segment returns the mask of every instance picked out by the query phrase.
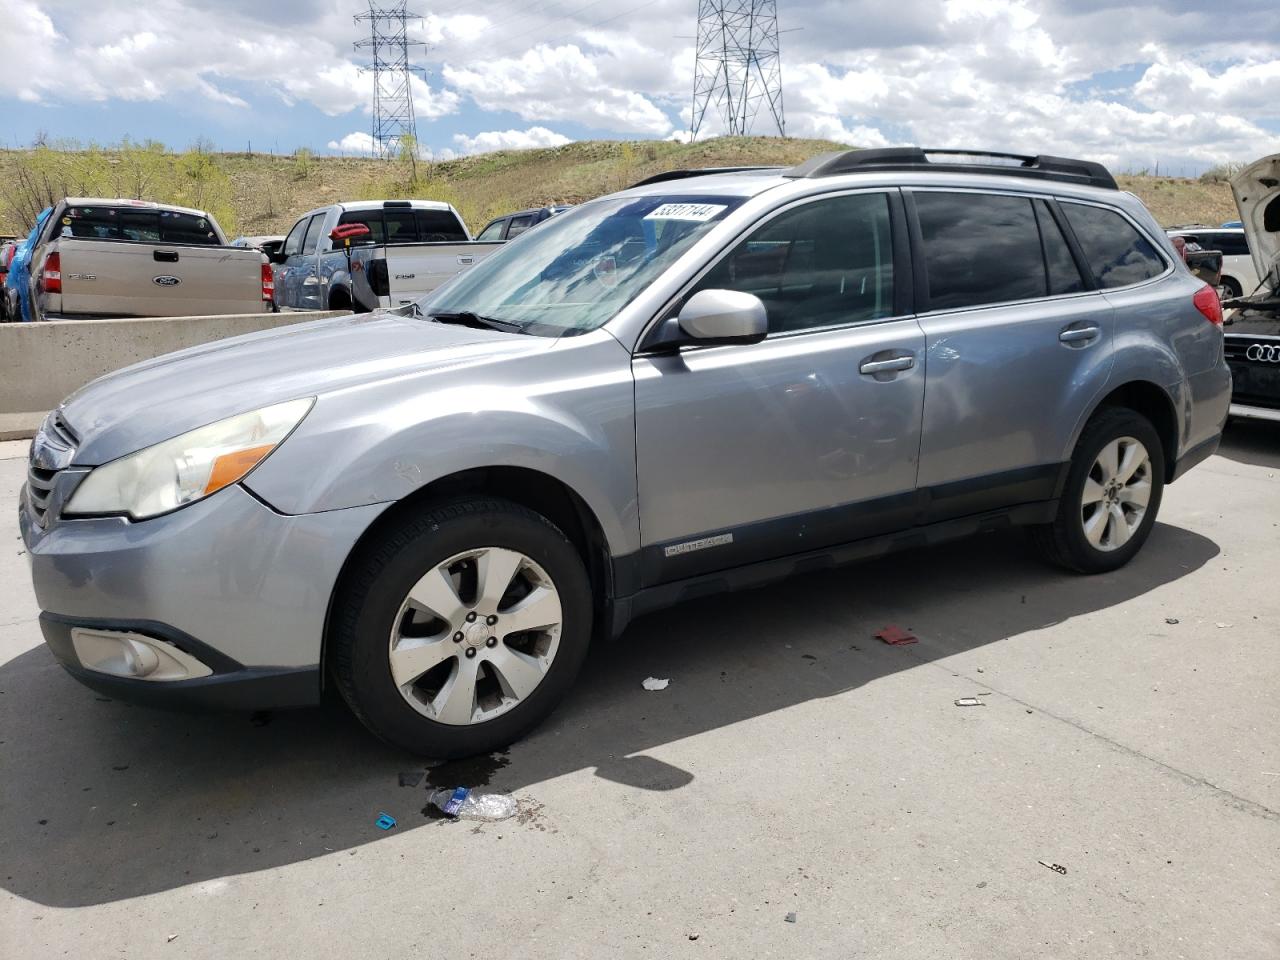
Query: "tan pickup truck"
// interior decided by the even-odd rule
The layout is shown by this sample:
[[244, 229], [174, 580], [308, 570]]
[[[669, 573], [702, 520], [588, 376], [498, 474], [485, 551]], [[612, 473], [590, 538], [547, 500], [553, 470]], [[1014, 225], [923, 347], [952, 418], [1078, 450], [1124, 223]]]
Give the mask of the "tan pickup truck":
[[37, 319], [108, 317], [152, 317], [259, 313], [272, 310], [273, 282], [269, 263], [259, 249], [230, 246], [217, 222], [207, 212], [137, 200], [86, 198], [69, 198], [56, 205], [33, 252], [31, 273], [32, 299]]

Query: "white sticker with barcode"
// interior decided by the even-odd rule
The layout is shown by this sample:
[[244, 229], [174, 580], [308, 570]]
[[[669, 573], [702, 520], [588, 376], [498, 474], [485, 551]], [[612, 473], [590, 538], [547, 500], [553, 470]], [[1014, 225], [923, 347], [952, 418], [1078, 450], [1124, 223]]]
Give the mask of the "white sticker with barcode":
[[700, 222], [707, 222], [728, 208], [724, 205], [701, 203], [666, 203], [659, 206], [645, 216], [645, 220], [678, 220]]

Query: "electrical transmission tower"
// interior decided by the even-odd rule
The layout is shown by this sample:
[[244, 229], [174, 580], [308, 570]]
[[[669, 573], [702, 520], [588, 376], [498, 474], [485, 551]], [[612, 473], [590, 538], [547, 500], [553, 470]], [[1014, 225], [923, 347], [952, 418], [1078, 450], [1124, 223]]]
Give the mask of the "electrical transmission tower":
[[354, 16], [355, 24], [368, 23], [370, 36], [354, 43], [356, 50], [367, 51], [372, 60], [361, 69], [374, 74], [372, 124], [373, 150], [374, 156], [393, 157], [397, 155], [402, 138], [409, 137], [417, 144], [416, 124], [410, 79], [413, 73], [422, 73], [421, 69], [409, 63], [410, 47], [426, 47], [425, 43], [407, 39], [408, 21], [422, 18], [406, 10], [407, 0], [378, 5], [372, 0], [368, 0], [368, 11]]
[[696, 139], [708, 108], [713, 105], [723, 120], [727, 135], [747, 135], [763, 105], [767, 106], [779, 136], [785, 136], [776, 0], [698, 0], [697, 48], [690, 138]]

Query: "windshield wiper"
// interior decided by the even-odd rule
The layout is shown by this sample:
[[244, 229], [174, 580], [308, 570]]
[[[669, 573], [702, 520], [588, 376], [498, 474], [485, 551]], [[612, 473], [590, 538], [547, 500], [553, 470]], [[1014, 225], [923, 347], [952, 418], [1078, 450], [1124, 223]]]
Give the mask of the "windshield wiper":
[[522, 330], [522, 325], [516, 322], [497, 318], [480, 315], [471, 311], [458, 311], [454, 312], [442, 311], [427, 314], [427, 319], [442, 323], [463, 325], [480, 329], [492, 329], [507, 332], [518, 332]]

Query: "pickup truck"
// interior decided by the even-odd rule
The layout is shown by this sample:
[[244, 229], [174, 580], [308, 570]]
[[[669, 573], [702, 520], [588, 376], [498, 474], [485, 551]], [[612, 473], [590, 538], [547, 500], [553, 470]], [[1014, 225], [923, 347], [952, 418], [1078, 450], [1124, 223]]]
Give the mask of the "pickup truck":
[[[447, 203], [422, 200], [377, 200], [334, 204], [307, 212], [291, 228], [282, 248], [270, 257], [275, 266], [275, 303], [280, 307], [299, 309], [351, 309], [358, 312], [410, 304], [499, 248], [503, 244], [474, 241], [457, 211]], [[335, 230], [346, 239], [334, 239]]]
[[37, 237], [31, 258], [30, 283], [34, 319], [105, 317], [154, 317], [258, 313], [272, 310], [271, 270], [262, 251], [228, 246], [225, 235], [211, 215], [199, 210], [130, 199], [68, 198], [57, 203]]

